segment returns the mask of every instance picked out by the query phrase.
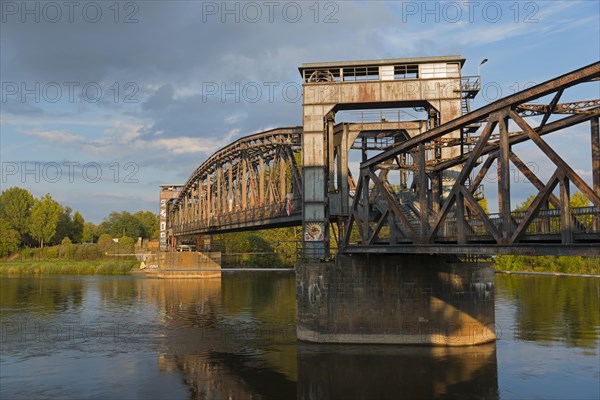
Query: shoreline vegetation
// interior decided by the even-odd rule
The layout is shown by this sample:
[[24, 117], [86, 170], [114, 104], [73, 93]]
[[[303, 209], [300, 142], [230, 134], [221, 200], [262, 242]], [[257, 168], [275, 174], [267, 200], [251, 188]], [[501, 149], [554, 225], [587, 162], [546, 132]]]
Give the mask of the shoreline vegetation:
[[[11, 256], [0, 259], [0, 275], [51, 274], [99, 275], [119, 275], [130, 274], [139, 267], [140, 261], [134, 256], [118, 256], [114, 254], [122, 254], [124, 249], [129, 255], [134, 253], [132, 239], [130, 244], [117, 249], [112, 240], [104, 246], [96, 244], [64, 244], [34, 249], [26, 248]], [[600, 276], [600, 257], [555, 256], [496, 256], [493, 265], [497, 272], [521, 274], [522, 273], [560, 275]], [[227, 253], [224, 254], [224, 267], [263, 268], [265, 264], [274, 267], [293, 267], [296, 259], [294, 252], [291, 248], [287, 248], [271, 253], [259, 253], [246, 255], [226, 261]], [[236, 240], [237, 244], [242, 244], [243, 240]], [[289, 243], [285, 243], [286, 247], [291, 247]]]
[[497, 271], [508, 272], [521, 272], [538, 273], [561, 274], [592, 275], [600, 276], [600, 257], [561, 256], [522, 256], [509, 255], [505, 256], [499, 256], [495, 258], [494, 267]]
[[125, 275], [130, 274], [131, 270], [140, 264], [138, 261], [124, 260], [117, 262], [113, 260], [32, 260], [30, 261], [10, 261], [0, 263], [0, 275], [55, 275], [59, 274], [72, 275]]

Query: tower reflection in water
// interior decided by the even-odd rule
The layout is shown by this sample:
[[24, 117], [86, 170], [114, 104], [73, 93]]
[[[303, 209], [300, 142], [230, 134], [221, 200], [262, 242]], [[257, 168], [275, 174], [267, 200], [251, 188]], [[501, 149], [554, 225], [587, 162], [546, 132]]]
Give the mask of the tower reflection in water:
[[448, 397], [494, 399], [498, 398], [496, 343], [461, 348], [357, 345], [322, 345], [297, 342], [295, 336], [295, 286], [293, 273], [254, 273], [224, 273], [221, 279], [187, 280], [159, 280], [142, 282], [148, 298], [157, 304], [163, 329], [159, 366], [163, 371], [178, 371], [189, 390], [190, 398], [272, 398], [331, 399], [370, 398], [384, 399]]

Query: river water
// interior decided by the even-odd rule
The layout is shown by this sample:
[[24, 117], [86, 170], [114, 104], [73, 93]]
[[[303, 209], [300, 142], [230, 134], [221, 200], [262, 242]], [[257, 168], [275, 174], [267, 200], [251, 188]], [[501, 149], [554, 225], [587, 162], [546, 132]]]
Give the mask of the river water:
[[497, 342], [489, 345], [455, 349], [423, 347], [345, 345], [320, 345], [297, 342], [295, 338], [295, 280], [293, 272], [224, 272], [221, 279], [203, 280], [163, 280], [132, 277], [66, 276], [0, 278], [0, 321], [1, 325], [0, 396], [1, 400], [46, 398], [59, 399], [177, 399], [196, 398], [219, 399], [339, 398], [406, 399], [434, 397], [502, 399], [600, 399], [600, 279], [577, 277], [496, 275], [496, 306]]

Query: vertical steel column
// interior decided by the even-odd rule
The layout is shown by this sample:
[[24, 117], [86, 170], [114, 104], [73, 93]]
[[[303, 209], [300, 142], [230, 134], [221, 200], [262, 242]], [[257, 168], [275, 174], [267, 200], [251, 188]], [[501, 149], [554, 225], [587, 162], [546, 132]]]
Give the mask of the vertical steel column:
[[207, 176], [207, 190], [206, 188], [207, 194], [207, 220], [209, 224], [211, 223], [212, 211], [212, 200], [211, 181], [211, 177], [208, 173]]
[[328, 187], [328, 192], [333, 192], [335, 189], [334, 182], [335, 184], [334, 174], [335, 168], [334, 163], [335, 159], [334, 154], [334, 135], [335, 113], [331, 112], [326, 115], [326, 125], [327, 133], [326, 137], [327, 161], [328, 169], [327, 173]]
[[502, 222], [502, 235], [503, 243], [508, 243], [511, 233], [512, 218], [511, 213], [510, 188], [510, 170], [509, 166], [510, 156], [510, 149], [508, 125], [508, 117], [504, 113], [499, 120], [500, 136], [498, 164], [498, 195], [499, 211]]
[[247, 207], [247, 168], [246, 159], [244, 158], [241, 163], [242, 164], [241, 183], [241, 207], [244, 211]]
[[280, 197], [279, 201], [284, 202], [287, 194], [286, 175], [286, 170], [287, 172], [285, 160], [283, 153], [282, 151], [279, 157], [279, 181], [280, 193]]
[[[593, 191], [600, 197], [600, 132], [599, 117], [597, 116], [591, 119], [591, 138], [592, 160]], [[600, 215], [596, 215], [594, 220], [593, 232], [600, 232]]]
[[457, 236], [457, 240], [458, 244], [466, 244], [466, 230], [464, 200], [464, 195], [460, 190], [457, 195], [456, 202], [456, 210]]
[[231, 162], [228, 171], [228, 192], [227, 205], [226, 210], [227, 208], [228, 212], [232, 212], [233, 210], [234, 195], [233, 178], [233, 165]]
[[264, 201], [265, 177], [265, 170], [264, 159], [261, 157], [259, 157], [259, 204], [260, 206], [264, 206]]
[[569, 244], [573, 243], [573, 233], [571, 216], [570, 197], [570, 185], [569, 181], [564, 174], [560, 178], [560, 190], [561, 212], [561, 230], [562, 244]]
[[[362, 192], [363, 200], [363, 211], [362, 215], [363, 231], [362, 236], [364, 245], [368, 243], [368, 239], [370, 235], [369, 217], [370, 209], [370, 205], [369, 198], [370, 200], [369, 191], [370, 178], [368, 172], [362, 175], [363, 183]], [[358, 193], [355, 195], [358, 196]]]
[[422, 141], [418, 146], [418, 158], [419, 156], [418, 165], [419, 199], [420, 214], [421, 236], [420, 242], [424, 243], [427, 237], [428, 231], [428, 215], [427, 196], [428, 186], [426, 170], [426, 161], [425, 146]]

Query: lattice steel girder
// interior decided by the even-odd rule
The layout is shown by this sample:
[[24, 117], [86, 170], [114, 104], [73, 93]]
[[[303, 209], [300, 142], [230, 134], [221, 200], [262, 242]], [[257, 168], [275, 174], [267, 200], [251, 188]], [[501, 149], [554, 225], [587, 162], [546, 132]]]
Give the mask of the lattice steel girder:
[[[440, 241], [453, 241], [458, 245], [489, 240], [497, 245], [520, 245], [519, 240], [531, 240], [529, 229], [536, 220], [539, 225], [538, 213], [550, 202], [559, 209], [560, 229], [558, 240], [565, 246], [576, 240], [600, 242], [600, 231], [582, 229], [581, 222], [574, 216], [584, 214], [573, 214], [569, 204], [570, 199], [569, 186], [573, 183], [594, 206], [585, 212], [588, 218], [597, 218], [600, 208], [600, 193], [593, 189], [543, 140], [542, 136], [588, 120], [596, 121], [600, 113], [599, 100], [557, 104], [565, 89], [600, 76], [600, 63], [595, 63], [500, 100], [405, 141], [361, 163], [359, 185], [352, 208], [352, 213], [343, 243], [350, 247], [349, 236], [355, 222], [363, 244], [371, 249], [384, 242], [391, 247], [403, 242], [412, 245], [434, 245]], [[547, 184], [535, 181], [534, 185], [539, 192], [523, 216], [511, 212], [509, 163], [524, 164], [511, 150], [511, 146], [529, 140], [534, 142], [555, 166], [556, 172]], [[425, 149], [434, 141], [443, 142], [444, 136], [473, 123], [486, 123], [473, 150], [460, 157], [435, 164], [425, 162]], [[400, 204], [401, 200], [393, 196], [375, 173], [380, 170], [382, 179], [386, 177], [392, 160], [401, 168], [413, 170], [416, 183], [414, 201], [420, 204], [417, 215]], [[494, 160], [498, 160], [498, 188], [499, 214], [492, 216], [486, 214], [472, 195]], [[538, 128], [531, 127], [517, 111], [523, 103], [554, 93], [551, 104], [535, 108], [544, 116]], [[425, 215], [428, 206], [435, 202], [433, 188], [437, 174], [452, 172], [453, 180], [443, 201]], [[479, 157], [490, 154], [476, 178], [474, 187], [469, 187], [467, 181], [473, 170], [480, 163]], [[578, 114], [545, 124], [555, 109], [562, 114]], [[508, 133], [509, 120], [513, 121], [522, 131]], [[389, 219], [389, 236], [377, 237]], [[408, 165], [397, 160], [409, 153], [413, 161]], [[551, 241], [556, 241], [556, 232], [547, 229], [539, 234], [552, 236]], [[553, 196], [551, 191], [560, 186], [560, 199]], [[465, 210], [475, 212], [475, 218], [466, 215]], [[396, 232], [402, 235], [396, 241]], [[499, 134], [493, 134], [498, 126]], [[394, 232], [402, 224], [402, 230]], [[599, 173], [594, 166], [593, 174]], [[430, 181], [433, 189], [428, 189]], [[575, 111], [584, 109], [585, 113]], [[500, 139], [493, 142], [492, 137]]]
[[[600, 115], [600, 107], [592, 109], [590, 114], [585, 114], [570, 116], [548, 124], [538, 131], [541, 136], [561, 130], [587, 121]], [[463, 164], [468, 159], [468, 154], [439, 163], [432, 171], [440, 171]], [[529, 136], [522, 132], [511, 133], [510, 140], [511, 147], [512, 146], [529, 140]], [[486, 146], [482, 152], [482, 155], [486, 155], [490, 153], [498, 150], [497, 144], [493, 142]]]
[[181, 194], [174, 204], [178, 204], [184, 196], [197, 181], [204, 177], [209, 176], [219, 167], [228, 163], [238, 163], [243, 152], [248, 157], [257, 157], [261, 156], [265, 161], [272, 159], [277, 148], [283, 145], [288, 145], [298, 150], [301, 145], [301, 139], [302, 127], [292, 127], [290, 128], [280, 128], [265, 132], [260, 133], [242, 138], [216, 152], [197, 168], [184, 185]]
[[[255, 224], [259, 220], [285, 217], [287, 207], [287, 216], [291, 215], [288, 206], [294, 203], [294, 212], [298, 213], [301, 194], [301, 178], [294, 156], [300, 151], [301, 137], [301, 128], [281, 128], [243, 138], [218, 151], [206, 160], [190, 177], [172, 206], [172, 216], [175, 234], [189, 234], [191, 227], [196, 231], [213, 229], [223, 221], [233, 216], [239, 224]], [[240, 217], [240, 212], [251, 211]], [[252, 210], [257, 210], [253, 215]]]
[[[557, 114], [591, 114], [593, 111], [588, 109], [600, 106], [600, 100], [596, 99], [597, 100], [589, 100], [556, 104], [552, 110], [552, 113]], [[522, 104], [517, 106], [516, 111], [523, 116], [532, 116], [546, 114], [551, 109], [550, 105], [542, 104]]]

